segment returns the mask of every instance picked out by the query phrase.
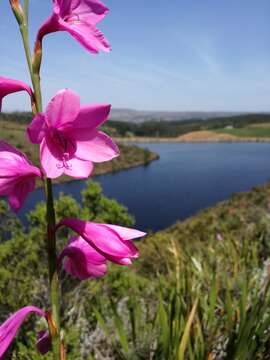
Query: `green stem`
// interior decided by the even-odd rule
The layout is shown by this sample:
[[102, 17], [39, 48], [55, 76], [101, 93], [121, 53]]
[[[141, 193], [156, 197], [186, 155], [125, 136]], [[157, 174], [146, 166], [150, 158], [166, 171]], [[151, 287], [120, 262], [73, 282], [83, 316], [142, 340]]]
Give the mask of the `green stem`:
[[[47, 249], [49, 270], [50, 292], [50, 299], [52, 315], [52, 318], [55, 324], [57, 332], [51, 331], [53, 350], [54, 360], [58, 360], [61, 359], [61, 350], [60, 327], [60, 307], [59, 284], [57, 269], [56, 239], [55, 234], [55, 214], [53, 192], [51, 179], [47, 178], [45, 180], [46, 209], [47, 223]], [[40, 87], [40, 78], [39, 74], [32, 73], [32, 77], [33, 85], [35, 91], [36, 107], [38, 112], [42, 112], [41, 88]]]
[[[53, 192], [51, 179], [46, 178], [45, 190], [47, 213], [47, 248], [49, 272], [50, 290], [50, 294], [51, 312], [53, 324], [55, 327], [50, 329], [52, 339], [53, 355], [54, 360], [61, 360], [61, 350], [60, 327], [60, 304], [59, 283], [57, 269], [56, 239], [55, 234], [55, 214]], [[28, 0], [25, 0], [24, 7], [24, 21], [20, 25], [20, 30], [22, 37], [26, 58], [34, 90], [35, 104], [37, 112], [42, 112], [42, 98], [39, 72], [34, 69], [32, 65], [32, 59], [29, 42], [28, 21]]]
[[52, 187], [51, 179], [46, 178], [46, 186], [45, 190], [46, 194], [47, 216], [47, 247], [49, 266], [50, 292], [50, 300], [51, 304], [52, 318], [55, 324], [58, 333], [51, 332], [53, 347], [54, 359], [56, 360], [61, 359], [61, 351], [60, 328], [60, 312], [59, 289], [59, 285], [57, 269], [56, 241], [55, 234], [55, 214], [53, 194]]
[[29, 4], [29, 0], [24, 0], [24, 15], [25, 21], [28, 25], [28, 12]]
[[20, 25], [20, 30], [22, 37], [24, 48], [28, 66], [29, 71], [31, 78], [32, 84], [34, 89], [34, 93], [36, 108], [37, 112], [42, 112], [42, 99], [40, 83], [40, 77], [39, 73], [34, 73], [33, 70], [32, 61], [32, 57], [29, 44], [29, 40], [28, 23], [25, 21], [24, 23]]

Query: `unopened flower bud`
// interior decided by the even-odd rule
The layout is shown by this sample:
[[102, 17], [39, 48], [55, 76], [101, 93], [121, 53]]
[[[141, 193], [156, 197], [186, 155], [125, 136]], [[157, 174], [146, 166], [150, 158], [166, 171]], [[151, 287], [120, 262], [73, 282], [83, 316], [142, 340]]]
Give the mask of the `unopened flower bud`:
[[36, 40], [34, 49], [34, 53], [32, 63], [33, 71], [35, 74], [39, 74], [40, 70], [41, 63], [42, 59], [42, 44], [40, 40]]
[[9, 0], [14, 14], [16, 18], [19, 25], [23, 24], [24, 20], [24, 14], [19, 0]]

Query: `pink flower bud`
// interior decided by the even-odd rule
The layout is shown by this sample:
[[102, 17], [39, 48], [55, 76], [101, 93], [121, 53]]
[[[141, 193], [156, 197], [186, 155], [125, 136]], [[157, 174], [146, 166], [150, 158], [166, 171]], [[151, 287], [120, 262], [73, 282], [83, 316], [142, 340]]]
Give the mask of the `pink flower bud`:
[[[16, 335], [20, 327], [25, 319], [30, 313], [34, 313], [41, 317], [46, 317], [46, 314], [40, 309], [36, 307], [32, 306], [28, 306], [26, 307], [21, 309], [9, 317], [0, 327], [0, 359], [4, 359], [4, 354], [5, 354]], [[49, 350], [49, 347], [46, 348]], [[44, 347], [43, 345], [43, 349], [44, 351]], [[48, 342], [47, 345], [48, 346]]]

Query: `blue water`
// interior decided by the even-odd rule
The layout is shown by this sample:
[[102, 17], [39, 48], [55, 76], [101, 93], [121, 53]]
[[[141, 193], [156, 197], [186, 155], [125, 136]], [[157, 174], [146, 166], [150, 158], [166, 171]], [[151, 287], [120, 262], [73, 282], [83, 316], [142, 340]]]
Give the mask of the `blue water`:
[[[117, 173], [95, 177], [96, 181], [100, 182], [106, 195], [115, 199], [127, 206], [130, 212], [135, 215], [137, 222], [137, 227], [143, 230], [151, 229], [160, 230], [179, 220], [185, 219], [199, 211], [229, 197], [232, 193], [249, 190], [254, 186], [262, 184], [270, 180], [270, 143], [264, 143], [184, 144], [178, 143], [163, 143], [159, 144], [140, 144], [140, 146], [146, 147], [160, 154], [160, 160], [156, 161], [145, 167], [140, 167]], [[80, 200], [80, 193], [85, 184], [82, 180], [55, 186], [55, 196], [61, 191]], [[39, 189], [30, 195], [21, 213], [23, 221], [25, 213], [34, 207], [37, 202], [43, 200], [43, 191]]]

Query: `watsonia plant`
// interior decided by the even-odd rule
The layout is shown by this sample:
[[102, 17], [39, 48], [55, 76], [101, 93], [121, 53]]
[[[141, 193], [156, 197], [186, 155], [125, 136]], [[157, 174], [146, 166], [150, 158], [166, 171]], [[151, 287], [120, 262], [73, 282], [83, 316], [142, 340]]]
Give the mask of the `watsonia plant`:
[[[60, 90], [50, 101], [45, 111], [43, 109], [40, 73], [43, 53], [42, 47], [44, 36], [61, 30], [68, 33], [88, 51], [95, 54], [101, 51], [110, 51], [110, 46], [104, 36], [95, 26], [108, 14], [108, 9], [100, 0], [52, 0], [52, 13], [39, 29], [37, 34], [33, 54], [30, 45], [29, 38], [28, 15], [29, 1], [10, 0], [10, 5], [19, 26], [32, 85], [32, 87], [18, 80], [0, 77], [0, 111], [3, 98], [9, 94], [20, 91], [25, 91], [29, 94], [33, 115], [32, 121], [27, 128], [27, 140], [39, 146], [40, 160], [40, 168], [33, 165], [23, 153], [5, 142], [0, 141], [0, 196], [6, 196], [12, 210], [19, 211], [29, 193], [34, 190], [37, 179], [41, 179], [44, 185], [46, 204], [46, 231], [45, 240], [48, 262], [49, 284], [49, 309], [43, 310], [34, 306], [25, 306], [9, 317], [0, 327], [0, 357], [3, 358], [22, 323], [30, 313], [34, 313], [45, 320], [45, 327], [38, 333], [37, 348], [42, 356], [51, 351], [54, 360], [65, 359], [66, 355], [60, 308], [61, 302], [61, 294], [58, 274], [62, 265], [67, 273], [81, 280], [103, 277], [106, 273], [108, 261], [124, 266], [131, 265], [133, 260], [138, 257], [138, 250], [131, 240], [146, 235], [140, 231], [109, 224], [102, 224], [71, 218], [63, 218], [56, 225], [52, 180], [64, 175], [79, 179], [86, 179], [91, 175], [94, 163], [109, 161], [119, 155], [119, 149], [112, 139], [97, 128], [108, 119], [111, 105], [106, 104], [81, 106], [79, 96], [69, 89]], [[57, 230], [61, 227], [68, 227], [76, 233], [61, 252], [57, 253]]]

